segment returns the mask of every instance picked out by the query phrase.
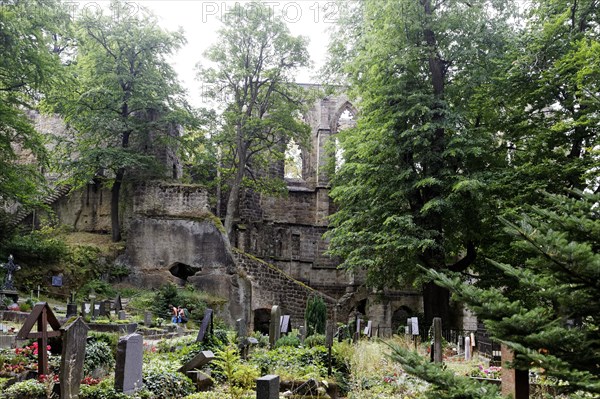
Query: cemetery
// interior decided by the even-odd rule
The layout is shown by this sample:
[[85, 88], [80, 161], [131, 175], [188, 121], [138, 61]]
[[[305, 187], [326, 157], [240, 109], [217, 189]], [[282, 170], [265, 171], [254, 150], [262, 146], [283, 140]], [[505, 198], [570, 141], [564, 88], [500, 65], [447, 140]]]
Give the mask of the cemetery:
[[128, 1], [0, 0], [0, 399], [600, 399], [600, 0], [500, 0]]

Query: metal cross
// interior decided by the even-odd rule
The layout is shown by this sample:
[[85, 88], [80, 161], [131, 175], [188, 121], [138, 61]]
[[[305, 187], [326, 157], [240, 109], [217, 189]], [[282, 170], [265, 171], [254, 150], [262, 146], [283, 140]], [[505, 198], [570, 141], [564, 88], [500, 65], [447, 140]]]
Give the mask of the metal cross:
[[7, 271], [2, 288], [4, 290], [9, 290], [14, 291], [15, 289], [13, 283], [13, 273], [21, 269], [21, 267], [15, 264], [13, 255], [8, 256], [8, 263], [0, 265]]

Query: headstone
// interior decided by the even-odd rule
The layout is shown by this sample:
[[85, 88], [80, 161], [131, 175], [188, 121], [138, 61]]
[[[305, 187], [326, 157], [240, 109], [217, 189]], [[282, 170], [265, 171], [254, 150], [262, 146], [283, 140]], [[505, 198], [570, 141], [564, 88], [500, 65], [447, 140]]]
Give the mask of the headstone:
[[419, 335], [419, 331], [418, 318], [416, 317], [412, 317], [411, 320], [411, 334], [414, 336]]
[[118, 319], [121, 320], [126, 320], [127, 318], [126, 312], [122, 310], [118, 311]]
[[326, 323], [326, 347], [331, 347], [333, 344], [335, 327], [335, 323], [333, 321], [327, 320]]
[[193, 358], [183, 365], [178, 371], [184, 373], [184, 374], [190, 371], [195, 369], [200, 368], [205, 365], [212, 361], [216, 357], [212, 351], [202, 351]]
[[95, 318], [100, 316], [101, 314], [101, 303], [94, 303], [93, 306], [93, 317]]
[[153, 316], [152, 312], [146, 311], [144, 314], [144, 325], [147, 327], [151, 326], [153, 321]]
[[116, 295], [118, 296], [115, 298], [113, 306], [116, 313], [118, 314], [119, 311], [123, 310], [122, 300], [120, 295]]
[[471, 360], [471, 344], [470, 337], [465, 337], [465, 360], [467, 361]]
[[529, 374], [528, 370], [518, 370], [509, 368], [506, 363], [511, 363], [514, 359], [514, 352], [505, 345], [501, 345], [501, 350], [502, 365], [501, 374], [501, 387], [502, 395], [506, 396], [510, 395], [515, 399], [529, 399]]
[[364, 329], [363, 334], [367, 336], [367, 337], [371, 337], [372, 335], [372, 322], [370, 319], [367, 323], [366, 327]]
[[113, 302], [109, 300], [106, 300], [102, 302], [102, 310], [101, 315], [105, 316], [109, 316], [110, 315], [113, 304]]
[[134, 393], [142, 388], [142, 375], [143, 353], [143, 336], [134, 333], [120, 338], [117, 347], [117, 351], [115, 373], [115, 390], [126, 394], [130, 394]]
[[203, 341], [208, 331], [211, 335], [213, 331], [213, 310], [209, 308], [208, 307], [205, 311], [204, 317], [202, 321], [196, 341], [197, 342], [201, 342]]
[[236, 327], [237, 335], [239, 339], [245, 339], [247, 336], [247, 328], [245, 320], [240, 318], [236, 320]]
[[412, 318], [407, 318], [406, 333], [406, 334], [411, 335], [412, 335]]
[[290, 319], [290, 315], [282, 315], [280, 321], [280, 333], [283, 334], [287, 334], [291, 332], [292, 328]]
[[80, 383], [84, 376], [83, 367], [87, 335], [89, 328], [84, 322], [82, 318], [79, 317], [67, 325], [62, 326], [60, 330], [63, 332], [63, 338], [62, 353], [60, 371], [60, 397], [63, 399], [78, 399], [79, 395]]
[[68, 319], [74, 316], [77, 316], [77, 304], [75, 303], [68, 303], [67, 305], [66, 318]]
[[269, 339], [270, 347], [273, 348], [275, 344], [280, 337], [280, 322], [281, 312], [280, 307], [276, 305], [272, 307], [271, 312], [270, 324], [269, 333]]
[[82, 302], [82, 316], [85, 317], [91, 313], [92, 308], [92, 304], [88, 302], [84, 302], [83, 304]]
[[439, 317], [435, 317], [433, 320], [433, 361], [436, 363], [441, 363], [443, 358], [442, 349], [442, 319]]
[[52, 286], [55, 287], [62, 287], [63, 285], [63, 277], [59, 275], [60, 276], [52, 276]]
[[300, 339], [301, 343], [304, 343], [304, 341], [306, 338], [306, 328], [305, 326], [301, 326], [299, 327], [299, 331]]
[[256, 390], [256, 399], [279, 399], [279, 391], [280, 379], [278, 375], [267, 375], [257, 379]]
[[356, 341], [358, 341], [360, 339], [361, 333], [361, 327], [362, 321], [361, 319], [357, 317], [356, 320], [355, 340]]

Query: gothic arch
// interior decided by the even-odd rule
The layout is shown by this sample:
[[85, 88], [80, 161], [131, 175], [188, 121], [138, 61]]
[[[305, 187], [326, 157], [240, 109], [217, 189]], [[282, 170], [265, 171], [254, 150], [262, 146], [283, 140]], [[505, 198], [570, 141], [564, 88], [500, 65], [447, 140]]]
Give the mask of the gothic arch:
[[347, 111], [354, 117], [356, 117], [358, 112], [357, 108], [348, 100], [345, 100], [337, 109], [337, 110], [333, 115], [331, 119], [331, 123], [330, 128], [332, 135], [338, 132], [339, 121], [343, 114]]

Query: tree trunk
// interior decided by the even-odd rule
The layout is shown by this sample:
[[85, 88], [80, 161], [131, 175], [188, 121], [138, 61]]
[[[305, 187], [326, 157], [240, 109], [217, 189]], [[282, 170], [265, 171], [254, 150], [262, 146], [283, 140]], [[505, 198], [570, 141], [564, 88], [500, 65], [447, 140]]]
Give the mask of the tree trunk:
[[227, 204], [224, 227], [231, 245], [234, 245], [233, 226], [234, 219], [239, 210], [239, 198], [243, 179], [245, 172], [245, 167], [246, 161], [244, 148], [240, 147], [240, 154], [236, 172], [231, 188], [228, 199]]
[[440, 317], [444, 326], [450, 326], [452, 323], [449, 304], [450, 300], [450, 293], [448, 289], [438, 286], [432, 282], [428, 282], [423, 288], [424, 318], [425, 325], [432, 325], [434, 317]]
[[111, 221], [112, 241], [117, 242], [121, 240], [121, 236], [119, 212], [119, 207], [120, 191], [123, 179], [124, 173], [124, 169], [120, 168], [117, 172], [115, 178], [111, 191]]

